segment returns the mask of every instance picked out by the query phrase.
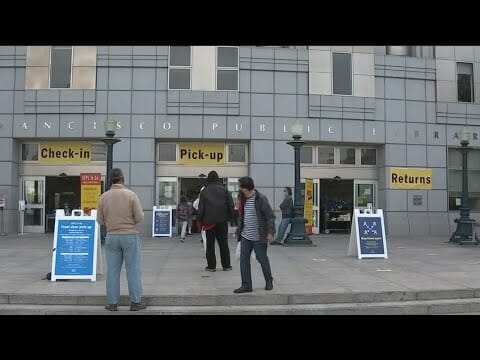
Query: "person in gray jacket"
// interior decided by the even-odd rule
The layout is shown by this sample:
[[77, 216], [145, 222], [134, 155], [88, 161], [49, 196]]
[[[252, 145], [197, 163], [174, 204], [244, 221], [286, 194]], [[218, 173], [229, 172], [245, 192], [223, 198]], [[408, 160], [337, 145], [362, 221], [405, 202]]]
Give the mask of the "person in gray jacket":
[[252, 292], [251, 266], [250, 262], [252, 250], [255, 251], [256, 258], [260, 263], [266, 283], [265, 290], [273, 290], [273, 279], [269, 259], [267, 255], [267, 251], [268, 243], [272, 241], [275, 233], [275, 216], [266, 196], [255, 189], [253, 179], [249, 177], [243, 177], [239, 179], [240, 195], [239, 208], [239, 219], [237, 231], [237, 237], [241, 243], [240, 259], [241, 281], [241, 287], [234, 290], [234, 293], [239, 293]]
[[284, 199], [280, 205], [280, 208], [282, 212], [282, 219], [279, 228], [277, 236], [276, 241], [272, 242], [272, 245], [283, 245], [284, 237], [289, 224], [291, 224], [291, 220], [293, 216], [293, 210], [292, 189], [289, 187], [284, 187]]
[[207, 180], [207, 184], [204, 189], [200, 192], [198, 208], [198, 219], [202, 226], [206, 231], [206, 250], [207, 266], [204, 270], [211, 271], [216, 271], [215, 238], [217, 239], [220, 250], [221, 263], [224, 271], [232, 270], [230, 255], [228, 244], [228, 221], [233, 222], [234, 212], [233, 199], [230, 193], [225, 187], [220, 180], [217, 172], [213, 170], [208, 173]]

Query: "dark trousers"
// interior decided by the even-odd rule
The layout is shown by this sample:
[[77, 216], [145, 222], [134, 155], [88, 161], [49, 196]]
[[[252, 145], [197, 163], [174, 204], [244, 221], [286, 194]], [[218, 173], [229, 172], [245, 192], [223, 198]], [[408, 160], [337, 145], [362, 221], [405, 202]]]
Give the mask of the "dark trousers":
[[228, 222], [223, 222], [221, 223], [217, 223], [213, 229], [206, 231], [206, 237], [207, 241], [206, 248], [206, 253], [207, 263], [208, 267], [212, 269], [216, 268], [215, 243], [215, 237], [219, 243], [221, 263], [223, 268], [227, 268], [231, 266], [230, 257], [230, 253], [228, 245]]
[[264, 277], [266, 282], [274, 280], [272, 277], [270, 263], [267, 254], [267, 244], [262, 241], [251, 241], [246, 239], [242, 237], [241, 240], [240, 266], [242, 286], [248, 288], [252, 289], [251, 268], [251, 262], [250, 264], [252, 250], [254, 250], [256, 258], [260, 264], [263, 272]]

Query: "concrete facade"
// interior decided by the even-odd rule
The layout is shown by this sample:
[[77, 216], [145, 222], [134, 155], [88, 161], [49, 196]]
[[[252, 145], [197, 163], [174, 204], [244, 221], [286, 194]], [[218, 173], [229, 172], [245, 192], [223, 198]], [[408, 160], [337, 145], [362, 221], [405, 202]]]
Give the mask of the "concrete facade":
[[[6, 229], [9, 233], [18, 232], [18, 215], [17, 206], [20, 194], [21, 143], [43, 140], [98, 140], [104, 136], [103, 123], [109, 116], [118, 121], [116, 137], [123, 140], [114, 147], [114, 166], [124, 168], [127, 184], [138, 193], [144, 207], [146, 220], [142, 227], [142, 234], [151, 232], [152, 206], [156, 205], [158, 169], [156, 147], [159, 142], [200, 141], [221, 141], [248, 144], [246, 175], [253, 176], [258, 188], [268, 196], [278, 216], [283, 186], [293, 186], [293, 150], [285, 143], [290, 139], [289, 126], [297, 121], [305, 125], [304, 139], [314, 146], [325, 144], [375, 147], [377, 151], [376, 180], [378, 184], [377, 206], [385, 210], [387, 232], [392, 235], [449, 235], [454, 229], [453, 219], [458, 217], [458, 211], [448, 211], [448, 179], [447, 150], [449, 146], [459, 146], [459, 134], [463, 127], [480, 135], [480, 47], [450, 46], [435, 47], [436, 58], [387, 55], [382, 46], [317, 46], [306, 49], [267, 47], [239, 47], [239, 69], [238, 91], [214, 91], [215, 82], [207, 72], [216, 67], [211, 64], [203, 67], [192, 58], [192, 88], [205, 90], [168, 90], [169, 46], [99, 46], [96, 50], [96, 89], [26, 89], [27, 48], [23, 46], [1, 46], [0, 54], [0, 194], [5, 194], [7, 199], [5, 211]], [[433, 169], [433, 190], [398, 190], [388, 188], [389, 167], [421, 167]], [[332, 52], [352, 53], [352, 96], [332, 95]], [[455, 61], [472, 62], [474, 70], [474, 103], [458, 103], [456, 99]], [[215, 60], [215, 47], [193, 47], [192, 54], [205, 61]], [[413, 205], [414, 194], [423, 198], [422, 205]], [[478, 135], [471, 140], [471, 147], [480, 146]]]

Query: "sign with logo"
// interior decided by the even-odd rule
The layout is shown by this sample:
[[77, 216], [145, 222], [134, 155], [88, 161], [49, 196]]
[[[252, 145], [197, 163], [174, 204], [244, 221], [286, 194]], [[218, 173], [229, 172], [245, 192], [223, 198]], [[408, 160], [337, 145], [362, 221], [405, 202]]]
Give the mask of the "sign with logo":
[[304, 207], [304, 217], [306, 220], [305, 226], [305, 230], [308, 234], [312, 234], [313, 226], [313, 180], [311, 179], [305, 179], [305, 184]]
[[154, 206], [153, 209], [152, 233], [152, 237], [160, 237], [165, 236], [172, 237], [172, 226], [173, 228], [172, 219], [172, 207], [168, 206]]
[[4, 194], [0, 194], [0, 208], [4, 208], [6, 204], [6, 196]]
[[226, 156], [225, 145], [224, 143], [179, 143], [179, 163], [189, 165], [224, 165]]
[[87, 214], [93, 209], [97, 209], [98, 200], [101, 193], [101, 173], [80, 173], [81, 197], [81, 209]]
[[354, 218], [352, 224], [348, 254], [349, 256], [358, 255], [358, 259], [367, 258], [388, 258], [387, 254], [386, 239], [384, 224], [383, 210], [379, 209], [374, 212], [370, 209], [363, 209], [361, 212], [360, 209], [354, 209]]
[[73, 210], [72, 215], [78, 214], [78, 216], [66, 216], [63, 209], [56, 209], [54, 237], [51, 276], [51, 281], [55, 281], [58, 279], [89, 279], [96, 282], [97, 252], [99, 226], [96, 220], [96, 210], [92, 210], [91, 216], [84, 216], [81, 210]]
[[392, 167], [390, 170], [390, 189], [432, 189], [432, 169], [420, 168], [401, 168]]
[[86, 142], [71, 142], [65, 143], [57, 142], [39, 143], [39, 150], [38, 159], [40, 163], [51, 164], [87, 164], [91, 162], [91, 144]]

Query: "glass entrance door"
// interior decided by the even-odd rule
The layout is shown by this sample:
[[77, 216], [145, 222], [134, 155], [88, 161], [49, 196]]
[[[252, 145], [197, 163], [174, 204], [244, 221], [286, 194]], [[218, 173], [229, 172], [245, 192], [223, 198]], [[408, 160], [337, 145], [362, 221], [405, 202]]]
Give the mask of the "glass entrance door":
[[377, 206], [377, 193], [376, 195], [377, 187], [377, 182], [369, 180], [354, 180], [354, 207], [357, 208], [364, 209], [370, 206], [374, 210]]
[[31, 233], [45, 233], [45, 177], [41, 176], [40, 177], [26, 176], [22, 178], [21, 195], [21, 200], [25, 200], [24, 223], [24, 232]]

